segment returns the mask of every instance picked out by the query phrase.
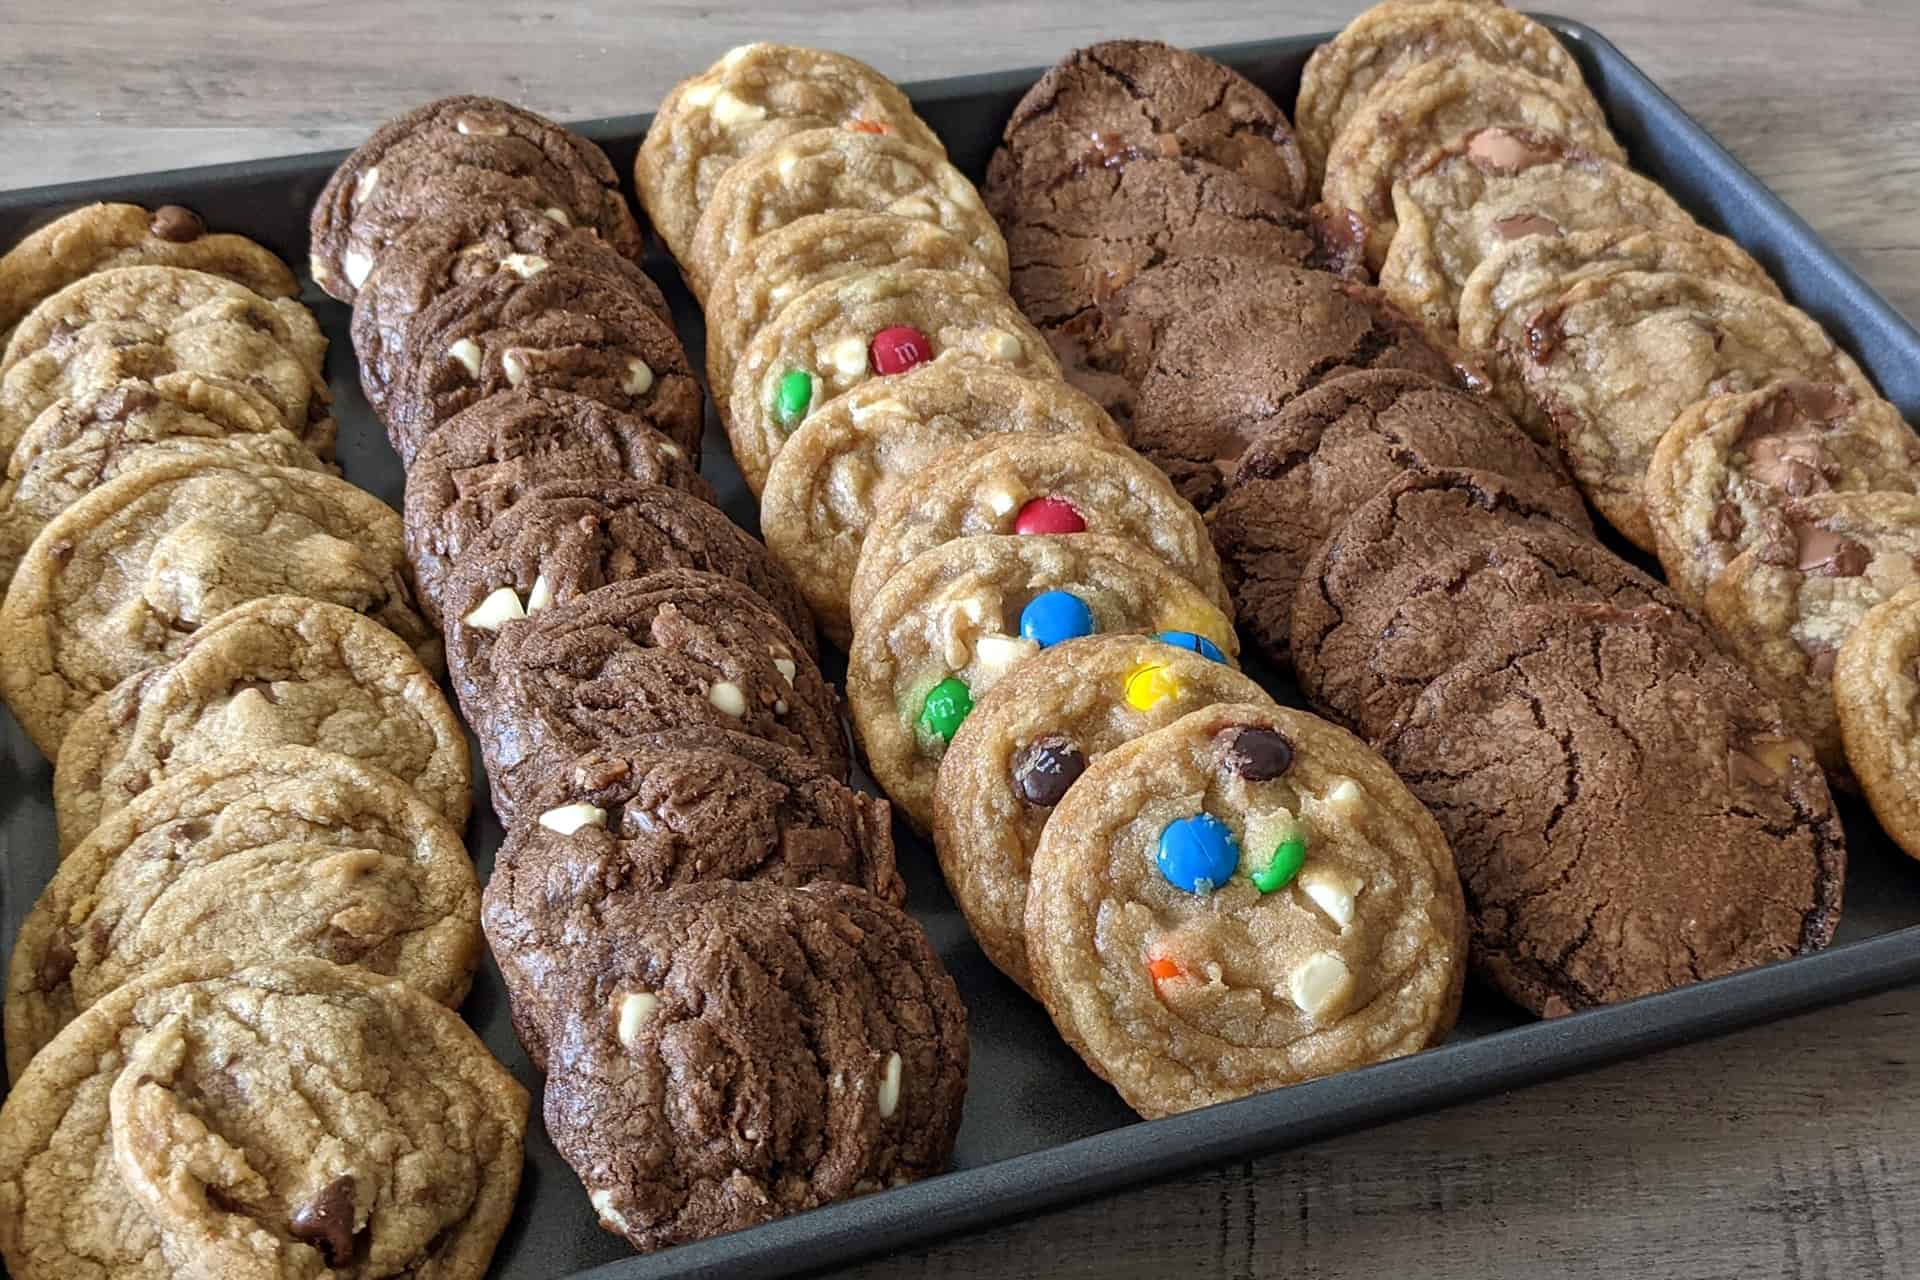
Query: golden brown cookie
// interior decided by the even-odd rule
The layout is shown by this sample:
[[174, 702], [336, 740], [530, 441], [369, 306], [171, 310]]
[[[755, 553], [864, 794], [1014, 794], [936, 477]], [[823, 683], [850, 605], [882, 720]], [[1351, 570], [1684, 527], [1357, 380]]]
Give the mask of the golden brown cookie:
[[1906, 587], [1870, 609], [1857, 623], [1838, 651], [1833, 677], [1833, 690], [1847, 761], [1881, 826], [1909, 855], [1920, 859], [1920, 791], [1916, 791], [1916, 779], [1920, 779], [1920, 587]]

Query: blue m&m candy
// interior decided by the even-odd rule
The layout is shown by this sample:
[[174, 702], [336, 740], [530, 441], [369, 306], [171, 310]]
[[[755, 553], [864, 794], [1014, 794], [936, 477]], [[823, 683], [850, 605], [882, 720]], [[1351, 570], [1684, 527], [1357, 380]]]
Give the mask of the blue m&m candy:
[[1226, 824], [1209, 814], [1203, 813], [1173, 821], [1161, 832], [1155, 860], [1161, 873], [1170, 884], [1188, 893], [1207, 894], [1229, 881], [1239, 865], [1240, 851], [1237, 841]]
[[1192, 632], [1170, 630], [1159, 633], [1158, 639], [1165, 643], [1196, 652], [1207, 659], [1217, 663], [1225, 664], [1226, 660], [1225, 656], [1218, 646], [1204, 637]]
[[1081, 598], [1068, 591], [1054, 590], [1035, 596], [1021, 612], [1019, 634], [1045, 648], [1064, 641], [1093, 634], [1096, 629], [1092, 610]]

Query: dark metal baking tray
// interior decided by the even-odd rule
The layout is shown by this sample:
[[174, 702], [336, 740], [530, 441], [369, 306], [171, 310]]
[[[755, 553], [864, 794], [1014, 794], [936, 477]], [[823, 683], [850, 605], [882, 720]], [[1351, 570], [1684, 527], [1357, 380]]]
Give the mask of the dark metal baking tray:
[[[534, 1119], [522, 1195], [492, 1272], [503, 1280], [577, 1274], [607, 1280], [676, 1276], [751, 1277], [817, 1269], [1200, 1166], [1321, 1138], [1878, 991], [1920, 977], [1920, 867], [1902, 856], [1858, 806], [1847, 807], [1851, 860], [1840, 938], [1830, 951], [1647, 999], [1549, 1022], [1528, 1022], [1491, 992], [1470, 989], [1460, 1028], [1445, 1047], [1402, 1060], [1173, 1118], [1141, 1123], [1059, 1040], [1044, 1013], [986, 963], [945, 890], [929, 847], [902, 831], [902, 862], [916, 914], [953, 972], [972, 1017], [972, 1084], [952, 1174], [643, 1259], [597, 1228], [585, 1197]], [[1578, 60], [1635, 162], [1706, 223], [1740, 240], [1854, 354], [1910, 420], [1920, 420], [1920, 336], [1801, 221], [1599, 34], [1580, 24], [1548, 18]], [[307, 212], [340, 152], [48, 187], [0, 194], [0, 245], [77, 204], [103, 199], [192, 205], [216, 228], [254, 235], [303, 270]], [[0, 940], [10, 954], [16, 927], [55, 865], [49, 768], [9, 718], [0, 737]], [[905, 86], [968, 175], [979, 178], [1002, 123], [1038, 68]], [[346, 476], [394, 503], [403, 477], [358, 389], [347, 332], [348, 310], [308, 286], [306, 294], [333, 343], [331, 368]], [[1207, 50], [1291, 105], [1305, 58], [1325, 36], [1304, 36]], [[537, 1080], [509, 1031], [499, 978], [489, 963], [464, 1011], [494, 1052], [537, 1094]], [[753, 507], [711, 422], [706, 467], [730, 515], [753, 528]], [[650, 116], [627, 116], [583, 124], [625, 174]], [[661, 258], [648, 264], [667, 289], [697, 368], [702, 326], [671, 265]], [[502, 834], [484, 803], [468, 839], [484, 876]], [[1288, 682], [1257, 670], [1284, 700], [1299, 701]], [[1036, 47], [1035, 58], [1051, 60], [1067, 50]]]

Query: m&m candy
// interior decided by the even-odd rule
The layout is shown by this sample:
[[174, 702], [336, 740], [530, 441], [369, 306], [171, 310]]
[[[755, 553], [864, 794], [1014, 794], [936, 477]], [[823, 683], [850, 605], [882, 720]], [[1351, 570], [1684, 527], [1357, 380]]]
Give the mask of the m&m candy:
[[1256, 888], [1263, 895], [1277, 891], [1293, 881], [1303, 866], [1306, 855], [1306, 840], [1297, 834], [1282, 840], [1265, 866], [1252, 871], [1251, 878]]
[[1165, 699], [1177, 696], [1183, 690], [1181, 683], [1168, 667], [1154, 662], [1138, 667], [1128, 675], [1124, 688], [1124, 696], [1129, 706], [1140, 711], [1148, 711]]
[[887, 327], [874, 334], [870, 344], [870, 361], [875, 371], [884, 376], [903, 373], [932, 358], [931, 342], [922, 332], [910, 326]]
[[1019, 634], [1045, 648], [1063, 641], [1093, 634], [1096, 628], [1091, 608], [1078, 595], [1062, 590], [1053, 590], [1036, 595], [1021, 612]]
[[1173, 821], [1162, 832], [1158, 842], [1156, 863], [1163, 877], [1175, 887], [1185, 892], [1204, 895], [1212, 892], [1230, 879], [1239, 865], [1240, 851], [1237, 841], [1225, 823], [1210, 814], [1202, 813]]
[[1178, 963], [1166, 957], [1155, 957], [1148, 961], [1147, 968], [1150, 975], [1155, 982], [1165, 981], [1183, 977], [1184, 972]]
[[812, 403], [814, 391], [812, 376], [803, 370], [793, 369], [783, 374], [776, 385], [774, 410], [777, 418], [783, 425], [793, 425], [805, 416]]
[[1013, 527], [1016, 534], [1027, 535], [1073, 534], [1086, 531], [1086, 521], [1070, 502], [1062, 498], [1046, 496], [1029, 500], [1016, 514]]
[[1159, 633], [1158, 639], [1165, 643], [1193, 651], [1214, 662], [1224, 664], [1226, 660], [1224, 653], [1213, 642], [1195, 633], [1187, 631], [1170, 630]]
[[973, 701], [967, 685], [957, 677], [949, 676], [938, 683], [929, 691], [923, 702], [919, 718], [920, 725], [930, 734], [940, 739], [944, 743], [949, 743], [973, 708]]

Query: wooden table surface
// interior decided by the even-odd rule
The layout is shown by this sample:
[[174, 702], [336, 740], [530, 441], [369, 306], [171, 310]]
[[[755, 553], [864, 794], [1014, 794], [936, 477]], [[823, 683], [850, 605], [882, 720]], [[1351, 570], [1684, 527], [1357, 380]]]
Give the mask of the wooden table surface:
[[[1920, 990], [1905, 990], [1584, 1076], [1101, 1200], [856, 1268], [850, 1276], [1288, 1277], [1424, 1276], [1442, 1280], [1632, 1275], [1671, 1280], [1772, 1276], [1850, 1280], [1920, 1274]], [[1194, 46], [1338, 27], [1358, 6], [1333, 0], [1104, 0], [1099, 5], [785, 0], [781, 3], [525, 3], [513, 8], [447, 0], [341, 0], [320, 4], [177, 4], [151, 10], [93, 0], [0, 0], [0, 188], [355, 144], [378, 120], [444, 92], [492, 92], [561, 118], [648, 110], [671, 84], [735, 43], [768, 37], [845, 49], [902, 80], [1050, 61], [1090, 39], [1136, 34]], [[1920, 7], [1906, 0], [1563, 0], [1554, 8], [1605, 32], [1910, 316], [1920, 312]]]

